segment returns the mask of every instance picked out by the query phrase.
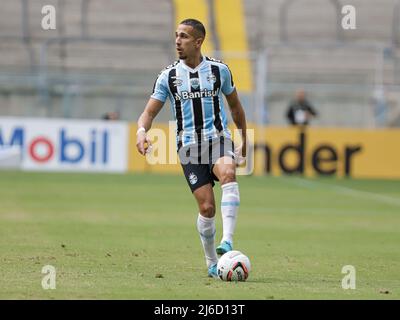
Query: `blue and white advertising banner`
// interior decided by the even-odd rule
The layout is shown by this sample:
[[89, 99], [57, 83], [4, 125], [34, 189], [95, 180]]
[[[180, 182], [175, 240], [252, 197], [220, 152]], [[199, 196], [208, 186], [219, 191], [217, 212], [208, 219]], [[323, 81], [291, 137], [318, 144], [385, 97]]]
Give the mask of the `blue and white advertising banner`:
[[113, 172], [127, 172], [128, 132], [128, 124], [123, 122], [113, 122], [101, 120], [77, 120], [0, 117], [0, 150], [19, 149], [21, 154], [20, 161], [20, 167], [24, 170], [76, 171]]

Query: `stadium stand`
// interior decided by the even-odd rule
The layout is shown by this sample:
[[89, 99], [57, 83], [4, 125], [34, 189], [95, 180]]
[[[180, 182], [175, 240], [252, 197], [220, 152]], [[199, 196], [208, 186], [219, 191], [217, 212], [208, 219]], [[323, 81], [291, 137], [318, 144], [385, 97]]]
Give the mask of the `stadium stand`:
[[[206, 48], [210, 54], [227, 60], [237, 75], [238, 88], [250, 98], [245, 100], [250, 120], [258, 120], [255, 110], [261, 104], [251, 96], [262, 95], [266, 113], [265, 122], [275, 125], [285, 124], [285, 109], [295, 90], [301, 87], [308, 91], [320, 115], [314, 125], [368, 127], [400, 125], [400, 35], [400, 5], [398, 0], [381, 0], [378, 6], [374, 0], [353, 0], [345, 2], [357, 8], [357, 29], [344, 31], [340, 26], [342, 1], [336, 0], [235, 0], [234, 10], [221, 10], [212, 0], [195, 1], [199, 19], [207, 21], [210, 40]], [[105, 111], [118, 110], [124, 120], [135, 120], [148, 97], [156, 76], [161, 69], [175, 59], [173, 36], [176, 21], [188, 15], [192, 7], [179, 0], [128, 1], [84, 0], [77, 1], [53, 0], [3, 0], [0, 15], [0, 98], [1, 115], [14, 115], [89, 118], [100, 118]], [[44, 31], [41, 27], [42, 6], [55, 5], [57, 12], [57, 29]], [[266, 59], [265, 75], [258, 76], [260, 62], [256, 59]], [[170, 113], [166, 107], [158, 119], [169, 120]], [[243, 34], [231, 31], [238, 25], [244, 25]], [[243, 58], [229, 59], [234, 52]], [[254, 77], [245, 80], [252, 70]]]
[[[378, 6], [375, 1], [348, 1], [344, 2], [333, 0], [270, 0], [265, 3], [255, 0], [245, 1], [247, 30], [258, 30], [258, 32], [248, 32], [251, 49], [268, 48], [268, 118], [272, 124], [285, 124], [285, 119], [282, 110], [286, 102], [291, 99], [296, 88], [301, 87], [308, 89], [320, 112], [320, 117], [314, 123], [318, 125], [354, 126], [361, 127], [398, 125], [395, 114], [399, 113], [398, 78], [398, 49], [392, 46], [399, 32], [399, 20], [398, 16], [399, 2], [395, 0], [380, 1]], [[341, 8], [343, 4], [355, 6], [357, 13], [357, 29], [344, 31], [341, 27]], [[375, 97], [382, 84], [386, 87], [385, 114], [376, 108]]]
[[[108, 1], [37, 1], [4, 1], [4, 7], [0, 19], [7, 28], [0, 29], [1, 47], [0, 65], [2, 89], [4, 93], [0, 98], [3, 115], [29, 115], [57, 117], [98, 118], [106, 111], [118, 109], [123, 119], [134, 119], [137, 115], [148, 97], [157, 73], [174, 58], [172, 33], [166, 36], [164, 30], [172, 30], [173, 19], [172, 6], [169, 1], [152, 1], [131, 3], [119, 0], [113, 2], [111, 7]], [[55, 6], [57, 13], [57, 30], [45, 30], [41, 28], [42, 13], [41, 8], [47, 4]], [[13, 87], [7, 84], [9, 77], [14, 78]]]

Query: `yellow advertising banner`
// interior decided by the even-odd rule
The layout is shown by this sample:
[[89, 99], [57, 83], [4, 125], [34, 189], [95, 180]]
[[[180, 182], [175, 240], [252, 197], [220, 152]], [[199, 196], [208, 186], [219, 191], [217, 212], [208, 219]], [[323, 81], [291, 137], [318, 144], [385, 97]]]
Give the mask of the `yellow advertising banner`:
[[[249, 125], [249, 130], [254, 130], [254, 153], [250, 153], [250, 161], [253, 166], [251, 172], [256, 175], [270, 174], [276, 176], [284, 174], [295, 174], [308, 176], [329, 175], [344, 177], [365, 178], [400, 178], [400, 129], [380, 129], [368, 130], [364, 129], [322, 128], [272, 127], [258, 128]], [[155, 124], [149, 134], [155, 148], [145, 157], [136, 152], [136, 125], [130, 125], [130, 147], [128, 167], [130, 171], [143, 172], [161, 172], [180, 173], [182, 169], [177, 160], [175, 145], [175, 131], [174, 126], [166, 124]]]
[[151, 152], [145, 156], [141, 155], [137, 150], [136, 145], [136, 134], [137, 128], [136, 124], [130, 125], [129, 132], [130, 137], [129, 142], [128, 171], [141, 172], [166, 173], [181, 173], [182, 169], [177, 157], [176, 144], [176, 126], [171, 123], [169, 124], [153, 124], [152, 129], [148, 131], [148, 136], [150, 139], [153, 147]]

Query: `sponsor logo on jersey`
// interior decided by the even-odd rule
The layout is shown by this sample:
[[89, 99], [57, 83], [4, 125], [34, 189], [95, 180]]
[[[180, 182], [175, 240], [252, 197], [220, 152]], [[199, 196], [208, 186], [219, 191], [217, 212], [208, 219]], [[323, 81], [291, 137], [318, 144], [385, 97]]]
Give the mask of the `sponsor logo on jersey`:
[[218, 96], [219, 92], [219, 89], [215, 90], [210, 90], [204, 89], [196, 92], [182, 91], [179, 93], [175, 93], [175, 100], [179, 101], [180, 100], [185, 100], [189, 99], [202, 98]]

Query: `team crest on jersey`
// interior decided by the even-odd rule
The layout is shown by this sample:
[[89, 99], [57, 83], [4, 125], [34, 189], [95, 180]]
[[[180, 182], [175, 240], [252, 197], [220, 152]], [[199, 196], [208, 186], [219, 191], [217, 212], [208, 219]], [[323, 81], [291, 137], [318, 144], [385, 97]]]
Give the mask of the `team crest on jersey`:
[[190, 80], [190, 84], [192, 88], [196, 90], [197, 89], [200, 87], [200, 82], [198, 78], [191, 78]]
[[216, 76], [212, 73], [210, 73], [207, 77], [207, 81], [211, 83], [215, 83], [216, 81]]
[[189, 181], [193, 186], [198, 180], [198, 179], [196, 175], [192, 172], [191, 172], [189, 176]]

